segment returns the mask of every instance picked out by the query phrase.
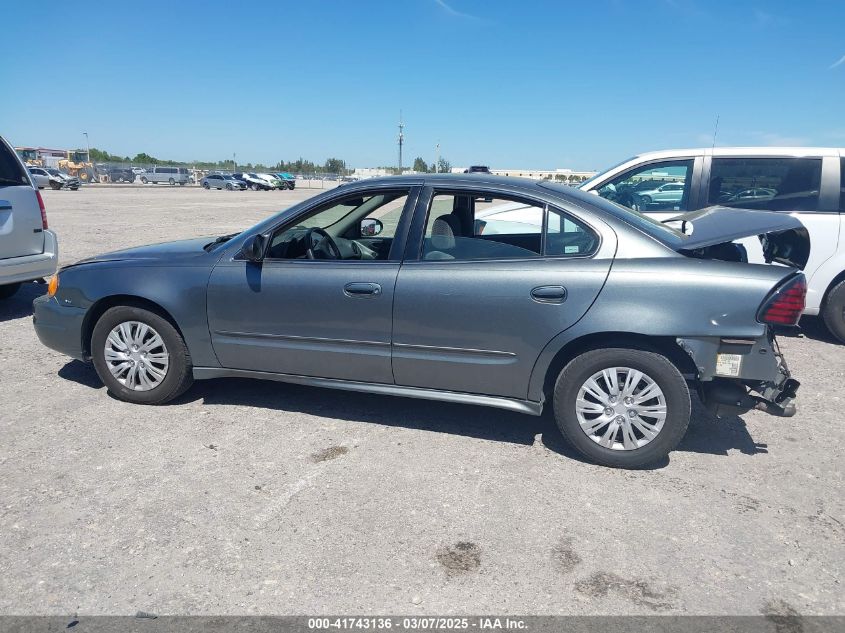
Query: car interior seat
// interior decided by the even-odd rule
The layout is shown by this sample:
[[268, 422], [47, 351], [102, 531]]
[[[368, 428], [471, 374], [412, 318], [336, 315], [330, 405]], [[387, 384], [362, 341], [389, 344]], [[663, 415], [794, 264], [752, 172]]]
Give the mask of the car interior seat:
[[430, 245], [433, 250], [425, 255], [425, 259], [432, 260], [437, 260], [454, 259], [453, 255], [449, 254], [456, 246], [456, 236], [462, 235], [460, 218], [453, 213], [442, 215], [435, 219], [432, 225], [432, 231], [430, 241]]

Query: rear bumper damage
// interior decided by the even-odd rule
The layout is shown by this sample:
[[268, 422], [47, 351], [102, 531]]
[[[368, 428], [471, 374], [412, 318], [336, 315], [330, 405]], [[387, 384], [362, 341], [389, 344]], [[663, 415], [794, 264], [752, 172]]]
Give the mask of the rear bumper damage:
[[792, 417], [796, 412], [795, 399], [800, 383], [792, 377], [772, 331], [768, 330], [766, 336], [752, 339], [742, 339], [711, 337], [676, 339], [679, 345], [696, 364], [699, 396], [707, 409], [717, 416], [736, 415], [755, 410], [782, 417]]

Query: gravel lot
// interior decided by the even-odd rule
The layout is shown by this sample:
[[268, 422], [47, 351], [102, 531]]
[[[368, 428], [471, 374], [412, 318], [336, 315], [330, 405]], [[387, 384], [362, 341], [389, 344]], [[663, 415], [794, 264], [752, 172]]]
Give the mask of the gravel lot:
[[[292, 614], [296, 613], [721, 614], [840, 614], [844, 613], [845, 526], [843, 474], [845, 356], [815, 319], [804, 319], [806, 337], [782, 340], [786, 357], [801, 386], [798, 416], [784, 420], [757, 413], [717, 421], [697, 407], [686, 439], [666, 464], [635, 473], [584, 464], [563, 442], [550, 415], [536, 418], [490, 409], [242, 380], [199, 382], [173, 405], [151, 408], [124, 404], [108, 396], [92, 368], [41, 347], [31, 326], [31, 301], [44, 287], [31, 284], [0, 309], [0, 614]], [[124, 186], [43, 192], [51, 225], [59, 234], [63, 262], [131, 245], [238, 230], [319, 190], [275, 192], [208, 192], [198, 188]]]

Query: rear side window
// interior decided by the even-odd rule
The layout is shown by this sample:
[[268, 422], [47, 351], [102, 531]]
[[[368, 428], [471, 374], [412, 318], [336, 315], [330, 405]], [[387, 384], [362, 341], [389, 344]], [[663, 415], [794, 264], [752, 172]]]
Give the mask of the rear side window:
[[594, 253], [598, 245], [598, 238], [594, 232], [564, 212], [549, 207], [539, 202], [510, 198], [491, 197], [477, 193], [462, 192], [458, 193], [437, 193], [433, 198], [429, 211], [423, 245], [422, 259], [431, 261], [502, 259], [530, 258], [542, 255], [572, 257], [585, 256]]
[[30, 184], [25, 171], [14, 153], [5, 143], [0, 140], [0, 187], [14, 185], [28, 185]]
[[818, 207], [821, 178], [822, 159], [785, 157], [781, 158], [713, 158], [708, 193], [708, 204], [765, 210], [784, 211], [816, 211]]

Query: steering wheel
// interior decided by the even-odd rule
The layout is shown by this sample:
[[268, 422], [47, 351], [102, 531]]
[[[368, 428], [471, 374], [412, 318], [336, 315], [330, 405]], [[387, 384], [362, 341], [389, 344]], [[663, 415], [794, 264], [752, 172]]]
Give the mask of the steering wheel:
[[306, 253], [306, 257], [312, 260], [317, 259], [314, 252], [325, 243], [329, 254], [332, 256], [327, 259], [343, 259], [340, 250], [331, 236], [321, 228], [317, 227], [313, 227], [308, 230], [305, 236], [305, 241], [307, 248]]

